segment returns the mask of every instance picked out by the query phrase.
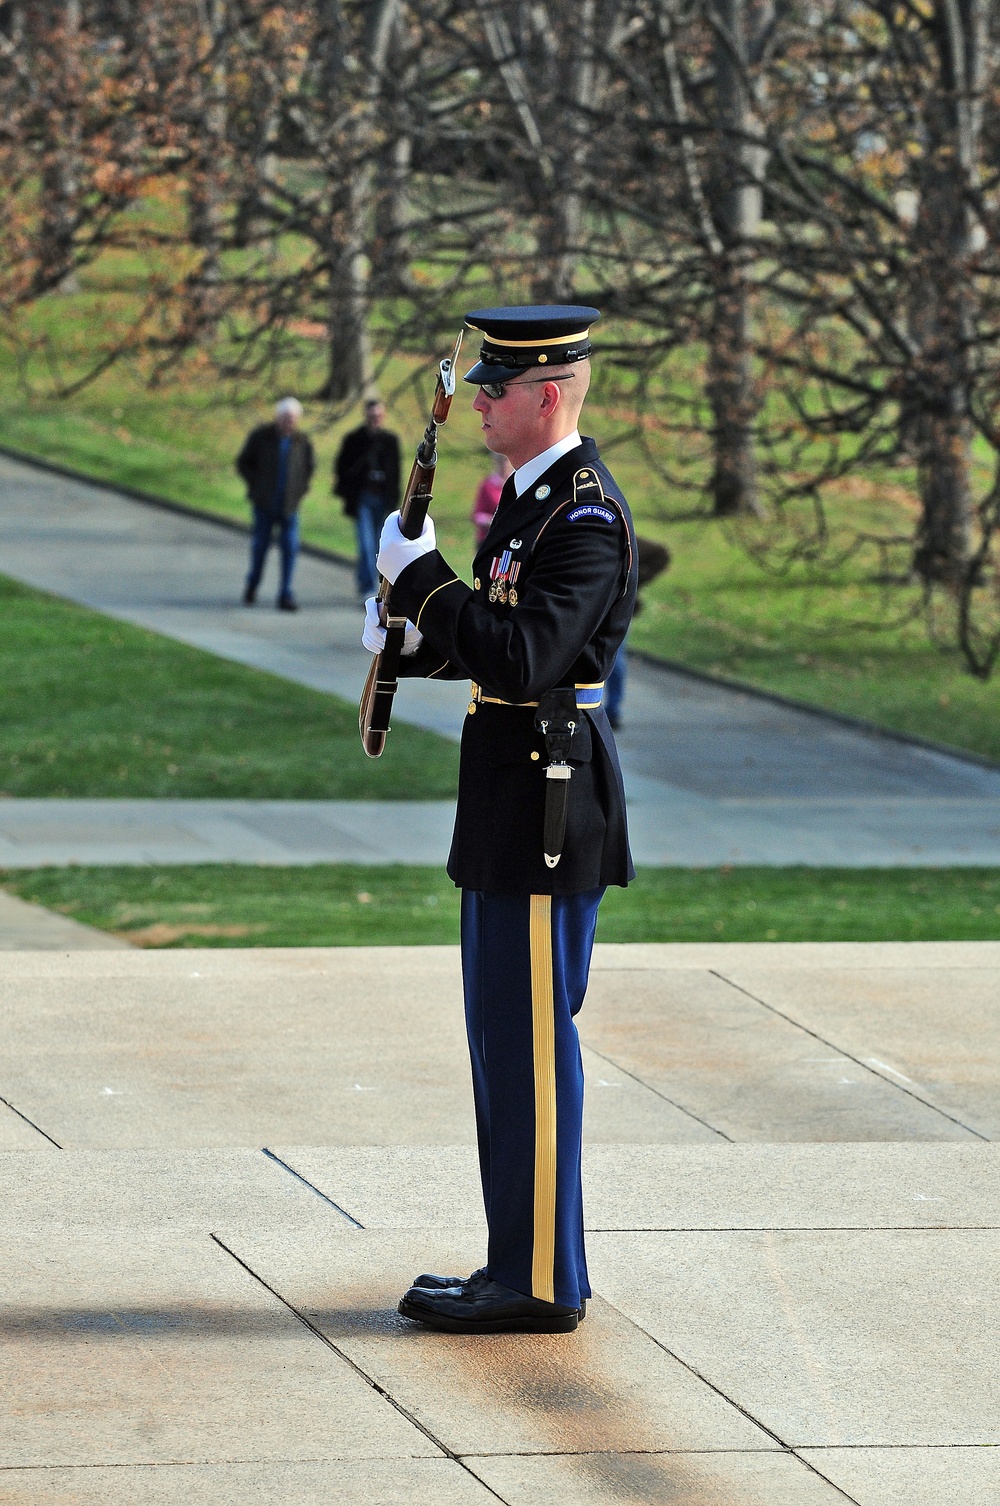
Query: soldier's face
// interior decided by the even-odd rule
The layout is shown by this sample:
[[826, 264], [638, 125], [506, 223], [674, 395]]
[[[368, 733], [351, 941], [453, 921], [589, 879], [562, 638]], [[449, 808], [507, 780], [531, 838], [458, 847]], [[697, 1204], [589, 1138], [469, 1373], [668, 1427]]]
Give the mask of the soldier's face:
[[480, 416], [484, 442], [491, 452], [514, 457], [531, 445], [542, 429], [553, 405], [546, 397], [546, 388], [554, 385], [520, 377], [504, 385], [504, 395], [500, 398], [492, 398], [480, 387], [472, 406]]

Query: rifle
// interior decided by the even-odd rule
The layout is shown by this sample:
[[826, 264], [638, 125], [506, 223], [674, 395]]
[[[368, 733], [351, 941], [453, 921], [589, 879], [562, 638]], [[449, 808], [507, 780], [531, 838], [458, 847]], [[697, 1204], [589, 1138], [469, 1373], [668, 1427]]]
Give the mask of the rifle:
[[[381, 757], [390, 725], [391, 710], [398, 685], [398, 666], [404, 640], [406, 616], [393, 616], [390, 603], [391, 584], [381, 578], [378, 596], [380, 621], [388, 633], [382, 652], [375, 655], [365, 683], [359, 709], [359, 729], [365, 753], [370, 757]], [[437, 428], [447, 420], [456, 385], [456, 367], [464, 331], [460, 331], [451, 356], [440, 362], [430, 418], [411, 470], [400, 511], [400, 530], [407, 539], [417, 538], [422, 531], [431, 500], [437, 457]]]

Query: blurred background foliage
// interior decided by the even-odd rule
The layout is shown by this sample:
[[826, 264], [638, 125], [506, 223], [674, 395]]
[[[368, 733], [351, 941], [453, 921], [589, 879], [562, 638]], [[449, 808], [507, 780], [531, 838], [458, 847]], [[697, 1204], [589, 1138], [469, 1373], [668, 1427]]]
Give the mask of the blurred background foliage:
[[[407, 446], [418, 438], [434, 370], [466, 308], [486, 303], [556, 298], [595, 302], [604, 312], [589, 420], [646, 533], [670, 543], [674, 561], [633, 628], [632, 647], [925, 736], [1000, 757], [994, 665], [1000, 638], [997, 556], [998, 135], [996, 18], [986, 1], [790, 0], [431, 0], [260, 4], [250, 0], [9, 0], [0, 10], [0, 161], [7, 186], [0, 215], [0, 440], [10, 446], [232, 517], [246, 514], [231, 459], [262, 407], [287, 390], [302, 396], [322, 467], [303, 516], [306, 539], [348, 553], [354, 540], [328, 485], [331, 454], [365, 393], [380, 391]], [[445, 435], [435, 506], [444, 548], [458, 561], [470, 555], [469, 508], [486, 462], [474, 417], [460, 402]]]

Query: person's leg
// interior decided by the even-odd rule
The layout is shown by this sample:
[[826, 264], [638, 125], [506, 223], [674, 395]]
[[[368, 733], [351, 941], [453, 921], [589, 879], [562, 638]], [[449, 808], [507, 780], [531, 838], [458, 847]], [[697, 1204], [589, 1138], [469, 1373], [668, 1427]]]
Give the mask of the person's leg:
[[378, 579], [376, 563], [378, 547], [382, 506], [381, 499], [371, 492], [362, 492], [358, 502], [356, 518], [357, 544], [357, 583], [359, 592], [367, 598], [375, 594]]
[[251, 542], [251, 557], [250, 568], [246, 583], [245, 597], [251, 600], [258, 587], [262, 576], [267, 553], [269, 548], [274, 521], [273, 516], [265, 510], [255, 506], [253, 513], [253, 522]]
[[488, 1276], [504, 1286], [544, 1301], [576, 1308], [590, 1293], [583, 1242], [581, 1163], [583, 1075], [575, 1017], [584, 998], [601, 889], [587, 894], [555, 897], [485, 893], [477, 898], [476, 926], [463, 925], [463, 963], [484, 1185], [489, 1227]]
[[293, 602], [292, 580], [299, 546], [299, 520], [297, 512], [280, 520], [281, 575], [279, 598], [279, 604]]
[[484, 896], [480, 891], [463, 890], [461, 894], [461, 943], [466, 1022], [471, 1068], [481, 1176], [486, 1216], [489, 1222], [490, 1151], [489, 1093], [484, 1050], [483, 995]]
[[621, 716], [627, 677], [627, 664], [626, 643], [623, 641], [619, 649], [611, 671], [607, 678], [604, 695], [604, 706], [612, 728], [617, 730], [621, 723]]

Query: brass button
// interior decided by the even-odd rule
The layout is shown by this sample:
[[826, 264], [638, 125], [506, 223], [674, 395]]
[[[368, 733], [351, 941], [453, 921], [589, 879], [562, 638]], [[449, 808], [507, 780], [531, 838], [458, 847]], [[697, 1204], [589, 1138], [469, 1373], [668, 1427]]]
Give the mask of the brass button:
[[589, 479], [589, 472], [584, 470], [580, 472], [580, 479], [585, 480]]
[[475, 701], [470, 701], [468, 705], [468, 714], [471, 715], [475, 714], [476, 710], [476, 705]]
[[474, 578], [474, 589], [478, 591], [481, 589], [481, 582], [479, 577]]
[[538, 751], [531, 751], [530, 757], [532, 761], [537, 761], [540, 759], [540, 755]]

